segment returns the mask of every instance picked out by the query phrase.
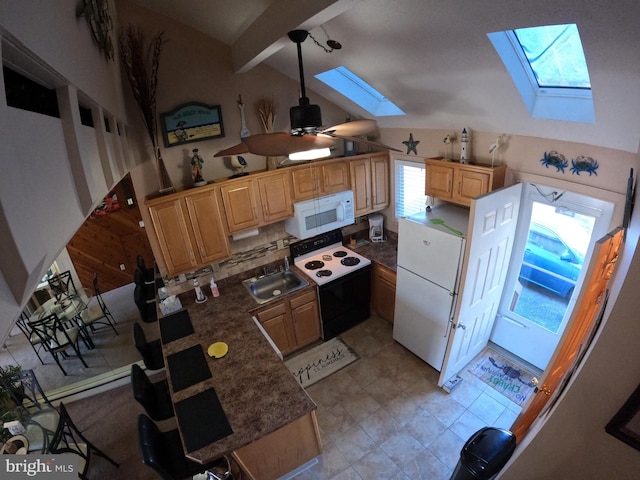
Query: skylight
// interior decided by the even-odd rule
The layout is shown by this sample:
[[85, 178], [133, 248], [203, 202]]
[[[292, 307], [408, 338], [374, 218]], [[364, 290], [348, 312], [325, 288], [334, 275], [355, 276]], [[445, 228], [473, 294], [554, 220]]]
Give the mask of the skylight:
[[513, 31], [533, 72], [540, 87], [549, 87], [590, 88], [589, 74], [577, 27], [574, 23], [567, 25], [557, 25], [519, 29]]
[[345, 67], [341, 66], [334, 69], [315, 75], [315, 77], [343, 95], [370, 113], [375, 116], [383, 116], [404, 115], [405, 113], [392, 102], [370, 85]]
[[534, 27], [487, 34], [490, 40], [503, 61], [532, 117], [588, 123], [595, 123], [595, 118], [589, 73], [576, 24]]

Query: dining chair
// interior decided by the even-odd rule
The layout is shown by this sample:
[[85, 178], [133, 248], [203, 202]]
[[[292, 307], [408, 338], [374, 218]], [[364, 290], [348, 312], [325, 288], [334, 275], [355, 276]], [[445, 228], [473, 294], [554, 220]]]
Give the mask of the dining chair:
[[70, 271], [66, 271], [54, 276], [48, 277], [48, 284], [57, 302], [61, 302], [68, 299], [73, 298], [78, 296], [78, 290], [77, 290]]
[[78, 343], [80, 336], [80, 327], [76, 326], [65, 326], [54, 312], [49, 314], [30, 322], [30, 326], [40, 339], [46, 351], [50, 353], [65, 376], [67, 375], [59, 360], [59, 355], [65, 358], [69, 349], [72, 349], [85, 367], [89, 368], [81, 354]]
[[162, 432], [152, 420], [144, 414], [139, 414], [138, 422], [139, 445], [143, 463], [152, 468], [163, 480], [174, 480], [189, 479], [198, 474], [207, 472], [210, 479], [225, 480], [232, 479], [230, 464], [228, 458], [224, 456], [207, 465], [195, 462], [185, 457], [178, 429]]
[[97, 273], [95, 272], [93, 282], [93, 295], [89, 296], [85, 294], [88, 297], [85, 303], [86, 308], [80, 312], [80, 319], [84, 327], [92, 333], [96, 333], [96, 325], [100, 325], [111, 328], [117, 336], [118, 333], [115, 327], [115, 320], [104, 300], [98, 287]]
[[49, 408], [55, 408], [49, 400], [38, 381], [32, 369], [25, 369], [15, 374], [10, 383], [4, 378], [0, 376], [0, 384], [5, 390], [18, 407], [23, 409], [27, 413], [36, 410], [43, 410]]
[[59, 406], [60, 416], [60, 420], [57, 428], [49, 444], [48, 453], [53, 454], [73, 454], [80, 457], [80, 462], [78, 466], [78, 477], [82, 479], [87, 479], [87, 473], [89, 469], [92, 455], [94, 454], [104, 458], [117, 468], [119, 468], [119, 464], [87, 439], [76, 426], [73, 422], [64, 404], [61, 402]]
[[42, 358], [40, 357], [39, 350], [43, 348], [42, 341], [40, 337], [34, 332], [29, 323], [29, 317], [23, 310], [16, 321], [16, 325], [19, 329], [24, 335], [27, 339], [32, 348], [36, 354], [41, 364], [44, 365]]
[[155, 421], [161, 421], [171, 418], [175, 415], [167, 381], [166, 379], [153, 383], [139, 365], [135, 363], [131, 365], [131, 382], [134, 398], [145, 410], [148, 415]]
[[28, 440], [28, 451], [44, 453], [48, 447], [49, 439], [57, 429], [60, 417], [54, 406], [49, 400], [38, 381], [33, 370], [27, 369], [16, 373], [10, 383], [4, 379], [0, 378], [3, 389], [8, 392], [10, 397], [21, 412], [19, 416], [25, 428], [25, 436]]
[[144, 331], [139, 323], [135, 322], [133, 326], [133, 334], [135, 347], [141, 355], [145, 365], [148, 370], [158, 370], [165, 367], [160, 339], [147, 342]]

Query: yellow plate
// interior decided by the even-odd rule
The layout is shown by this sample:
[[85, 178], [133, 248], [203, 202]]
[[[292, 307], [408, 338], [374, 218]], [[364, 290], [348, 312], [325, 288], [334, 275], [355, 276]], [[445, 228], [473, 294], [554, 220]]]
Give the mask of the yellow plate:
[[209, 356], [216, 358], [220, 358], [226, 355], [228, 351], [228, 345], [223, 342], [217, 342], [209, 345], [208, 352]]

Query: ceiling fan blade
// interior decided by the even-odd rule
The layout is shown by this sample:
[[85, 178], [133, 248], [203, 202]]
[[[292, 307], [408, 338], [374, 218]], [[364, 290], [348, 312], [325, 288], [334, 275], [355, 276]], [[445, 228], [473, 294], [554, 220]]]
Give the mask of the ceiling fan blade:
[[243, 140], [251, 153], [266, 156], [285, 156], [295, 152], [324, 148], [328, 148], [334, 145], [334, 140], [329, 137], [323, 137], [312, 135], [306, 135], [298, 136], [283, 132], [251, 135]]
[[238, 155], [248, 153], [250, 152], [248, 147], [244, 142], [229, 148], [220, 151], [213, 155], [215, 157], [231, 156]]
[[370, 141], [360, 137], [356, 137], [348, 136], [344, 135], [332, 134], [333, 137], [355, 142], [360, 144], [364, 144], [384, 150], [389, 150], [394, 151], [401, 152], [401, 150], [381, 143]]
[[357, 120], [339, 124], [323, 130], [322, 133], [334, 133], [337, 135], [353, 136], [364, 135], [377, 129], [377, 124], [376, 120], [364, 119], [362, 120]]

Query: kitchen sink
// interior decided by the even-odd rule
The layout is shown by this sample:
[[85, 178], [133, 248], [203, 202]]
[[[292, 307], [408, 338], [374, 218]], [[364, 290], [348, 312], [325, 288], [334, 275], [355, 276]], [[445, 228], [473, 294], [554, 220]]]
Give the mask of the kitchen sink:
[[243, 281], [242, 283], [257, 303], [262, 304], [281, 296], [305, 287], [310, 284], [300, 276], [292, 271], [288, 270], [257, 277], [253, 277]]

